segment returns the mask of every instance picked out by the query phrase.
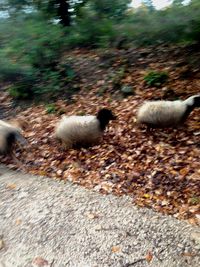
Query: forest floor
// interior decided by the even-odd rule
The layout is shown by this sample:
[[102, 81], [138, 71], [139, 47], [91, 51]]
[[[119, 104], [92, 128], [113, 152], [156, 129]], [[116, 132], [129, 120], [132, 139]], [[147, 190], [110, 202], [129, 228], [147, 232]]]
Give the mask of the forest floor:
[[[54, 102], [55, 113], [49, 114], [45, 105], [32, 105], [27, 108], [16, 107], [12, 109], [12, 99], [2, 90], [0, 94], [1, 104], [1, 117], [8, 118], [15, 114], [26, 119], [29, 125], [24, 134], [30, 144], [26, 150], [18, 150], [16, 154], [23, 163], [25, 172], [69, 181], [105, 194], [128, 195], [132, 198], [134, 204], [144, 207], [148, 207], [165, 214], [171, 214], [180, 219], [185, 219], [194, 224], [200, 224], [200, 218], [199, 212], [200, 204], [200, 110], [194, 110], [183, 127], [177, 128], [155, 129], [150, 132], [143, 127], [138, 127], [135, 119], [137, 110], [143, 101], [153, 99], [183, 99], [200, 92], [200, 50], [199, 46], [179, 47], [160, 46], [152, 48], [121, 50], [76, 50], [65, 54], [63, 61], [71, 64], [79, 78], [80, 91], [72, 97], [71, 102], [63, 98]], [[97, 145], [87, 149], [82, 148], [77, 150], [73, 149], [63, 151], [54, 137], [54, 129], [62, 114], [73, 115], [95, 114], [101, 107], [107, 107], [113, 110], [118, 119], [110, 124], [103, 137], [102, 141]], [[169, 74], [169, 80], [159, 87], [150, 87], [144, 82], [144, 77], [148, 70], [165, 71]], [[1, 162], [15, 168], [15, 164], [10, 157], [1, 157]], [[125, 86], [131, 87], [132, 95], [125, 97], [121, 89]]]

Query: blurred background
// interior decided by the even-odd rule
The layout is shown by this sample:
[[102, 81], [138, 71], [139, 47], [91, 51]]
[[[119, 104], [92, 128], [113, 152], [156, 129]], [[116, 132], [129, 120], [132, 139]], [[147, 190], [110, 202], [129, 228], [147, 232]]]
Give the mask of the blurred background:
[[78, 48], [89, 48], [108, 49], [106, 48], [128, 49], [131, 47], [144, 47], [152, 45], [171, 44], [185, 45], [194, 43], [199, 41], [200, 33], [200, 0], [194, 0], [188, 1], [176, 0], [171, 1], [145, 0], [73, 0], [69, 1], [65, 0], [0, 0], [0, 83], [10, 83], [8, 91], [11, 96], [15, 98], [31, 98], [40, 96], [45, 94], [50, 96], [58, 94], [63, 90], [76, 91], [78, 87], [70, 84], [77, 78], [70, 62], [63, 62], [62, 58], [65, 52], [71, 49]]

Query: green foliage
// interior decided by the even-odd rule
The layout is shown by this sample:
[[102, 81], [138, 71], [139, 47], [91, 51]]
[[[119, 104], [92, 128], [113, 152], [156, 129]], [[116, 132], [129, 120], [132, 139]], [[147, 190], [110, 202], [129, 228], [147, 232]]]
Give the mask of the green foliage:
[[66, 78], [64, 79], [70, 82], [71, 81], [73, 81], [73, 80], [76, 76], [75, 72], [72, 68], [68, 63], [62, 63], [58, 65], [58, 69], [60, 74], [64, 77]]
[[123, 19], [127, 10], [128, 6], [131, 2], [131, 0], [100, 0], [102, 1], [96, 0], [92, 0], [94, 1], [89, 1], [90, 6], [91, 4], [91, 9], [94, 10], [94, 11], [99, 18], [106, 17], [110, 19], [119, 20]]
[[22, 82], [18, 82], [14, 84], [9, 88], [9, 93], [13, 98], [20, 99], [26, 99], [30, 98], [33, 94], [33, 92], [31, 88], [31, 85], [29, 88], [28, 84]]
[[151, 12], [155, 10], [153, 3], [153, 1], [151, 0], [143, 0], [142, 2], [147, 8], [147, 9]]
[[10, 95], [14, 97], [15, 98], [27, 98], [32, 96], [33, 94], [33, 89], [32, 91], [33, 85], [37, 82], [37, 78], [35, 74], [34, 70], [26, 66], [26, 67], [20, 65], [7, 60], [6, 62], [5, 58], [2, 58], [1, 56], [0, 54], [0, 81], [7, 82], [12, 82], [12, 85], [9, 90]]
[[144, 79], [149, 86], [154, 86], [158, 87], [165, 82], [168, 78], [168, 74], [165, 72], [150, 71], [144, 78]]
[[116, 29], [115, 24], [122, 20], [126, 16], [126, 12], [128, 8], [128, 4], [132, 1], [128, 0], [104, 0], [100, 1], [96, 0], [89, 0], [79, 11], [78, 16], [76, 16], [74, 25], [68, 30], [68, 40], [67, 40], [69, 47], [74, 47], [78, 46], [83, 47], [100, 47], [104, 48], [112, 46], [111, 45], [117, 37], [118, 33]]
[[126, 70], [124, 66], [120, 67], [115, 73], [114, 72], [111, 78], [112, 80], [113, 89], [116, 90], [117, 90], [121, 89], [122, 83], [122, 79], [124, 78], [125, 72]]
[[[18, 17], [18, 21], [14, 28], [7, 25], [9, 29], [4, 36], [0, 36], [0, 45], [5, 42], [5, 35], [12, 34], [14, 42], [16, 36], [20, 34], [21, 38], [15, 44], [18, 49], [22, 45], [29, 54], [29, 58], [35, 66], [43, 67], [43, 62], [48, 65], [57, 58], [56, 52], [60, 55], [60, 47], [62, 51], [63, 43], [68, 44], [68, 47], [109, 47], [115, 44], [119, 40], [124, 39], [127, 47], [134, 45], [150, 45], [163, 42], [174, 43], [186, 43], [195, 41], [199, 41], [200, 33], [200, 0], [191, 0], [189, 5], [184, 5], [182, 0], [173, 0], [171, 6], [162, 10], [155, 10], [152, 0], [143, 0], [143, 6], [138, 9], [127, 9], [132, 0], [79, 0], [71, 1], [51, 0], [47, 1], [37, 0], [32, 1], [28, 0], [19, 1], [15, 0], [4, 0], [0, 10], [7, 11], [13, 17]], [[66, 37], [62, 36], [63, 32], [57, 25], [52, 24], [57, 19], [64, 26], [72, 26], [66, 27]], [[38, 16], [42, 17], [43, 21], [38, 20]], [[2, 29], [0, 22], [0, 33]], [[27, 44], [27, 36], [29, 41]], [[18, 23], [21, 19], [21, 24]], [[43, 22], [46, 21], [46, 26]], [[33, 43], [30, 47], [30, 42]]]
[[66, 38], [63, 29], [58, 25], [48, 24], [39, 17], [35, 18], [34, 17], [25, 21], [18, 18], [14, 21], [10, 20], [6, 22], [4, 26], [10, 29], [9, 33], [1, 26], [3, 30], [0, 34], [0, 40], [3, 40], [2, 45], [2, 49], [0, 55], [0, 81], [11, 81], [13, 84], [9, 91], [12, 96], [16, 98], [30, 98], [41, 95], [46, 94], [49, 96], [65, 91], [68, 83], [72, 82], [76, 75], [70, 65], [65, 63], [60, 63], [66, 42]]
[[[199, 15], [200, 11], [200, 2], [196, 1], [192, 1], [190, 5], [186, 6], [181, 4], [181, 1], [177, 1], [168, 8], [161, 10], [155, 10], [151, 0], [144, 0], [145, 5], [137, 10], [127, 11], [127, 5], [128, 1], [124, 2], [120, 0], [118, 1], [98, 1], [88, 1], [86, 5], [81, 8], [77, 17], [75, 17], [75, 22], [73, 26], [68, 29], [68, 38], [67, 42], [69, 47], [100, 47], [104, 48], [114, 46], [121, 40], [123, 40], [123, 47], [129, 47], [133, 45], [137, 45], [141, 46], [148, 45], [153, 45], [163, 43], [186, 43], [200, 40], [199, 39], [200, 33], [200, 19]], [[123, 3], [123, 7], [119, 6]]]
[[50, 104], [46, 105], [46, 111], [48, 114], [55, 113], [56, 113], [57, 110], [55, 104]]
[[[171, 6], [163, 10], [156, 10], [154, 9], [152, 0], [143, 0], [143, 7], [136, 9], [129, 9], [130, 0], [85, 0], [67, 1], [51, 0], [47, 1], [37, 0], [32, 1], [28, 0], [19, 1], [15, 0], [5, 0], [1, 6], [0, 11], [7, 12], [9, 18], [0, 18], [0, 81], [13, 83], [10, 89], [10, 94], [15, 97], [19, 98], [36, 97], [56, 95], [62, 92], [66, 95], [76, 92], [79, 89], [73, 83], [76, 78], [75, 72], [67, 62], [61, 63], [63, 53], [66, 49], [75, 47], [106, 48], [113, 46], [119, 48], [128, 48], [134, 45], [153, 45], [163, 43], [184, 43], [199, 42], [200, 32], [200, 0], [192, 0], [189, 5], [185, 6], [182, 0], [173, 0]], [[167, 73], [150, 72], [145, 78], [146, 82], [151, 86], [158, 86], [167, 80]], [[124, 72], [123, 68], [111, 77], [114, 89], [121, 89], [122, 85], [121, 82]], [[69, 27], [61, 27], [60, 23], [64, 26]], [[70, 12], [70, 7], [74, 8]]]
[[97, 24], [97, 18], [91, 14], [87, 15], [86, 14], [82, 20], [82, 18], [78, 20], [76, 25], [71, 28], [71, 30], [68, 36], [67, 42], [69, 47], [77, 47], [75, 46], [84, 47], [109, 47], [113, 39], [114, 41], [116, 34], [116, 33], [114, 29], [112, 21], [106, 18], [99, 19]]
[[11, 31], [15, 31], [13, 38], [11, 40], [11, 36], [8, 37], [10, 42], [9, 47], [8, 56], [15, 57], [15, 60], [21, 63], [25, 64], [29, 64], [34, 67], [42, 68], [51, 67], [56, 64], [61, 55], [63, 51], [64, 46], [63, 44], [64, 34], [61, 28], [57, 25], [48, 24], [41, 20], [36, 20], [34, 19], [26, 20], [26, 24], [24, 21], [19, 21], [19, 20], [11, 22]]
[[21, 67], [20, 65], [14, 64], [11, 62], [5, 61], [5, 59], [0, 58], [0, 81], [7, 82], [14, 82], [20, 78], [21, 79], [25, 77], [29, 76], [29, 71], [26, 69]]
[[200, 197], [196, 196], [193, 196], [193, 197], [189, 199], [189, 201], [192, 205], [196, 205], [200, 204]]
[[134, 93], [132, 86], [124, 85], [123, 87], [122, 85], [121, 91], [125, 97], [126, 96], [133, 95]]
[[154, 12], [150, 12], [142, 8], [138, 9], [135, 13], [130, 13], [129, 16], [124, 25], [122, 25], [124, 34], [130, 42], [131, 40], [135, 43], [139, 45], [153, 45], [156, 43], [158, 44], [163, 42], [168, 43], [178, 43], [198, 41], [200, 34], [200, 2], [191, 2], [188, 6], [177, 4], [179, 1], [177, 3], [165, 9], [161, 10], [154, 10]]

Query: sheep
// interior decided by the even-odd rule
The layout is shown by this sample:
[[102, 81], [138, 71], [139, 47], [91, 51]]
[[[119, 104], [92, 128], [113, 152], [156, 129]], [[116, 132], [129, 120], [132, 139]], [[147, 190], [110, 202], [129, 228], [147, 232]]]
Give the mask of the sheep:
[[13, 157], [12, 151], [14, 143], [18, 142], [19, 143], [22, 145], [24, 145], [27, 143], [25, 138], [23, 137], [21, 133], [23, 129], [27, 126], [27, 124], [24, 120], [20, 119], [12, 119], [14, 120], [6, 121], [0, 120], [0, 154], [11, 154]]
[[170, 127], [177, 126], [185, 122], [185, 121], [194, 108], [199, 107], [200, 107], [200, 94], [198, 94], [190, 97], [184, 101], [180, 100], [172, 101], [149, 101], [143, 104], [139, 109], [137, 113], [137, 122], [141, 124], [146, 124], [147, 126], [154, 127]]
[[110, 120], [115, 120], [116, 116], [112, 112], [111, 110], [104, 108], [99, 111], [96, 116], [92, 115], [82, 116], [68, 116], [63, 117], [56, 127], [55, 132], [55, 137], [62, 142], [62, 146], [66, 149], [72, 148], [77, 145], [85, 146], [89, 146], [95, 144], [97, 144]]

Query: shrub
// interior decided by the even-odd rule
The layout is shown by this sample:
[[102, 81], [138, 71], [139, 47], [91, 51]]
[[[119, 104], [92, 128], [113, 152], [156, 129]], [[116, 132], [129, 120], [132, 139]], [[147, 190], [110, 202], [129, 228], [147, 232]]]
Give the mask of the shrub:
[[22, 67], [21, 65], [13, 64], [12, 63], [7, 61], [6, 64], [0, 66], [0, 81], [11, 82], [12, 82], [12, 84], [9, 89], [9, 92], [12, 97], [17, 98], [28, 98], [32, 97], [34, 92], [33, 89], [35, 83], [36, 85], [37, 81], [37, 77], [33, 69]]
[[14, 82], [20, 79], [29, 79], [34, 76], [32, 69], [28, 66], [22, 66], [22, 64], [17, 64], [19, 63], [14, 62], [8, 58], [6, 56], [4, 52], [5, 51], [1, 51], [0, 56], [0, 81], [7, 82]]
[[46, 106], [46, 111], [48, 114], [52, 113], [56, 113], [57, 110], [55, 105], [53, 104], [49, 104], [47, 105]]
[[14, 97], [12, 98], [21, 99], [27, 99], [32, 97], [33, 96], [33, 92], [31, 88], [32, 87], [28, 87], [28, 84], [24, 83], [18, 83], [20, 82], [13, 84], [15, 85], [10, 86], [9, 91], [10, 96]]
[[[7, 40], [9, 46], [4, 43], [0, 54], [0, 81], [8, 81], [14, 83], [10, 88], [9, 93], [16, 98], [31, 98], [46, 94], [52, 96], [66, 90], [66, 86], [73, 81], [76, 75], [74, 71], [69, 64], [65, 63], [60, 64], [60, 62], [65, 45], [65, 37], [63, 29], [58, 25], [54, 25], [39, 19], [27, 19], [26, 23], [22, 20], [17, 20], [9, 22], [10, 28], [10, 33], [14, 36], [9, 36], [4, 29], [4, 33], [0, 33], [0, 37], [4, 37], [3, 40]], [[7, 28], [8, 22], [5, 24]]]
[[78, 19], [76, 24], [72, 27], [68, 33], [67, 43], [69, 48], [76, 47], [90, 47], [94, 48], [101, 47], [105, 48], [106, 47], [110, 47], [111, 44], [117, 35], [117, 31], [114, 29], [114, 25], [113, 22], [106, 18], [104, 18], [98, 19], [97, 23], [97, 18], [92, 14], [88, 14], [82, 18]]
[[149, 86], [154, 86], [158, 87], [165, 82], [168, 78], [168, 74], [165, 72], [150, 71], [144, 78], [144, 79]]
[[65, 43], [65, 38], [64, 33], [62, 29], [59, 25], [54, 25], [44, 21], [39, 18], [33, 18], [35, 19], [19, 20], [15, 20], [10, 22], [11, 33], [13, 32], [13, 28], [15, 29], [14, 36], [8, 36], [9, 48], [5, 47], [7, 52], [7, 57], [13, 59], [19, 63], [24, 64], [30, 65], [41, 69], [48, 67], [54, 67], [57, 63], [61, 56], [64, 49]]

